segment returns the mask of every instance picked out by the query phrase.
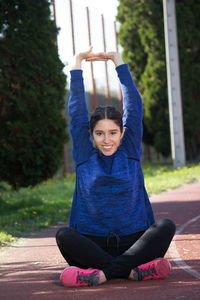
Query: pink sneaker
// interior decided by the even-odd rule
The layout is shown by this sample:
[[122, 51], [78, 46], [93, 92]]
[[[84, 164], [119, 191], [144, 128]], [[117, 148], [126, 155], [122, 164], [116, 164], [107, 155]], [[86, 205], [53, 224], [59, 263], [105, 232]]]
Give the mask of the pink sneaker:
[[143, 264], [134, 269], [135, 273], [134, 274], [134, 279], [140, 281], [140, 280], [157, 279], [163, 278], [167, 276], [170, 272], [171, 268], [171, 265], [168, 260], [161, 258], [159, 258], [145, 264]]
[[100, 271], [97, 269], [83, 269], [76, 267], [71, 267], [64, 269], [64, 270], [61, 274], [60, 279], [63, 285], [70, 287], [83, 286], [96, 286], [100, 284]]

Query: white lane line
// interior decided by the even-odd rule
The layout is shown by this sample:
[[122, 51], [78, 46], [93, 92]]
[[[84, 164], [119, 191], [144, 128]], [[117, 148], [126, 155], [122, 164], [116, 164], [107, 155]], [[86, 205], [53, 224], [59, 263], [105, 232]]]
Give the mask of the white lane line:
[[[193, 269], [188, 265], [187, 265], [185, 261], [182, 260], [176, 247], [176, 244], [174, 239], [171, 243], [169, 250], [170, 254], [173, 259], [173, 260], [179, 267], [183, 269], [191, 275], [197, 278], [198, 279], [200, 279], [200, 273], [197, 271]], [[200, 215], [199, 215], [185, 223], [176, 231], [176, 235], [177, 235], [181, 234], [184, 229], [189, 225], [192, 223], [197, 221], [200, 217]]]

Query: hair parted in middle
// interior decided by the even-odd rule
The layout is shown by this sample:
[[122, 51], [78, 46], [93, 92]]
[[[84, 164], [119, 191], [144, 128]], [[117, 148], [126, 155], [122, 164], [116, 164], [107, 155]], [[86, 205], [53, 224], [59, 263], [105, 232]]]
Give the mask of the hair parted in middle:
[[120, 127], [120, 131], [123, 132], [123, 127], [122, 114], [113, 106], [98, 106], [92, 114], [90, 120], [90, 132], [92, 136], [92, 134], [97, 122], [101, 120], [108, 119], [113, 120], [117, 126], [118, 125]]

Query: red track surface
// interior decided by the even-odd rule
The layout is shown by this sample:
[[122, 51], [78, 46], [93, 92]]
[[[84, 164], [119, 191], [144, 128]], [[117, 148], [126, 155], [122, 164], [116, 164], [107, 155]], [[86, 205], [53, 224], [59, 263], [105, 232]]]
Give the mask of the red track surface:
[[153, 280], [138, 282], [127, 280], [113, 280], [97, 287], [87, 288], [67, 288], [62, 286], [59, 281], [59, 273], [67, 266], [60, 254], [55, 242], [55, 233], [59, 227], [52, 228], [28, 239], [24, 239], [13, 245], [5, 249], [0, 251], [0, 299], [5, 300], [64, 299], [83, 300], [88, 298], [105, 300], [109, 299], [122, 300], [126, 299], [143, 300], [161, 300], [165, 299], [196, 300], [200, 300], [200, 217], [198, 218], [200, 214], [200, 181], [192, 184], [151, 197], [152, 202], [155, 214], [157, 220], [165, 217], [173, 219], [177, 226], [177, 234], [174, 239], [166, 256], [172, 262], [172, 271], [169, 277], [163, 280]]

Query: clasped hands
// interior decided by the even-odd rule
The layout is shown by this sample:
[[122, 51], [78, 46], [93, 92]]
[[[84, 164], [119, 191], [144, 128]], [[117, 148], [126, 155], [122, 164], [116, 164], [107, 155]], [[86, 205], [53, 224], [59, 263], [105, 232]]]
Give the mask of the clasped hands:
[[80, 52], [80, 53], [75, 55], [76, 57], [76, 59], [80, 60], [81, 63], [82, 61], [83, 60], [92, 62], [97, 61], [105, 61], [112, 60], [115, 64], [117, 66], [124, 63], [119, 53], [115, 52], [105, 52], [93, 53], [93, 50], [92, 52], [93, 47], [91, 45], [89, 49], [89, 50], [84, 52]]

